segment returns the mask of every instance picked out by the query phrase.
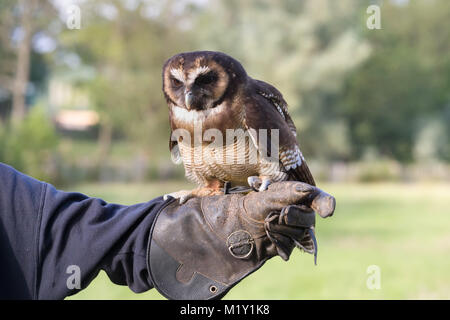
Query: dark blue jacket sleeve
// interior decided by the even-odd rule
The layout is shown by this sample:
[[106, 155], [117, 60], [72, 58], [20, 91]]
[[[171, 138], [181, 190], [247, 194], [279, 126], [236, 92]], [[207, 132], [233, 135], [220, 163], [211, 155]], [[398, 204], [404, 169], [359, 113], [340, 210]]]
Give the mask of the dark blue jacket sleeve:
[[20, 173], [10, 167], [0, 163], [0, 299], [62, 299], [88, 286], [100, 270], [104, 269], [113, 283], [129, 286], [134, 292], [143, 292], [153, 287], [147, 268], [146, 253], [149, 234], [155, 215], [163, 208], [166, 202], [159, 198], [146, 203], [129, 206], [105, 203], [102, 199], [91, 198], [79, 193], [57, 191], [53, 186], [36, 180]]

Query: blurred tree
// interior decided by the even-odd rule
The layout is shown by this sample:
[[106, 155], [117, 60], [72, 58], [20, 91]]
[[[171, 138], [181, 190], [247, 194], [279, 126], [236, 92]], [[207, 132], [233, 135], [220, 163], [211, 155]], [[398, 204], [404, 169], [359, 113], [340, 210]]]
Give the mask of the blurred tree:
[[[436, 144], [434, 153], [443, 159], [449, 159], [448, 149], [444, 141], [450, 141], [450, 130], [446, 130], [447, 138], [431, 141], [440, 135], [428, 133], [438, 130], [430, 130], [430, 126], [439, 126], [437, 120], [448, 119], [448, 106], [450, 102], [449, 62], [450, 58], [450, 5], [448, 1], [437, 0], [432, 2], [418, 1], [412, 2], [407, 5], [383, 4], [382, 11], [383, 29], [378, 31], [366, 31], [366, 36], [371, 43], [374, 51], [372, 56], [348, 78], [342, 98], [339, 97], [343, 116], [348, 123], [353, 149], [353, 158], [359, 158], [368, 148], [375, 147], [380, 154], [403, 161], [413, 161], [413, 148], [418, 142], [422, 147], [426, 144]], [[426, 143], [423, 139], [432, 139]]]
[[29, 77], [31, 42], [34, 27], [34, 23], [32, 13], [38, 9], [36, 0], [19, 0], [18, 5], [18, 9], [20, 17], [19, 20], [20, 39], [18, 41], [16, 69], [14, 83], [12, 88], [13, 94], [13, 104], [12, 117], [13, 121], [18, 121], [23, 119], [25, 115], [25, 99], [27, 86]]
[[358, 35], [357, 25], [359, 9], [364, 6], [364, 2], [353, 0], [338, 1], [324, 0], [290, 1], [263, 1], [247, 0], [245, 1], [211, 1], [204, 13], [200, 16], [196, 30], [197, 47], [204, 49], [223, 51], [233, 56], [242, 62], [250, 76], [273, 84], [282, 92], [290, 106], [290, 111], [300, 133], [300, 144], [304, 153], [310, 156], [330, 159], [347, 157], [350, 150], [345, 123], [336, 121], [336, 102], [333, 97], [339, 91], [347, 73], [366, 59], [370, 52], [369, 44]]
[[55, 182], [58, 182], [58, 173], [55, 166], [55, 159], [57, 156], [57, 149], [58, 139], [53, 126], [48, 120], [47, 116], [43, 107], [34, 107], [24, 118], [21, 122], [9, 127], [4, 126], [0, 127], [0, 161], [12, 165], [17, 169], [38, 179]]
[[12, 91], [14, 74], [15, 56], [11, 43], [11, 27], [14, 23], [14, 16], [11, 14], [13, 7], [15, 1], [11, 0], [0, 1], [0, 121], [9, 117], [11, 105], [11, 100], [10, 96]]
[[[44, 0], [6, 0], [1, 2], [0, 8], [0, 86], [7, 92], [12, 94], [12, 117], [15, 122], [20, 122], [24, 117], [26, 113], [27, 95], [27, 90], [30, 79], [30, 69], [45, 68], [45, 63], [41, 57], [39, 52], [35, 52], [33, 45], [33, 41], [38, 34], [41, 35], [46, 32], [53, 21], [55, 21], [56, 12], [51, 2]], [[32, 80], [37, 84], [45, 79], [45, 72], [39, 72]], [[31, 65], [31, 59], [35, 61]]]
[[176, 2], [140, 1], [133, 4], [123, 1], [103, 0], [86, 3], [82, 6], [82, 30], [67, 30], [63, 35], [65, 50], [75, 52], [80, 58], [82, 64], [93, 66], [96, 70], [96, 75], [93, 80], [82, 84], [88, 88], [94, 107], [100, 114], [100, 131], [98, 139], [98, 149], [97, 162], [99, 166], [105, 163], [110, 149], [113, 134], [122, 135], [134, 143], [145, 145], [147, 150], [155, 152], [155, 141], [157, 146], [161, 145], [160, 141], [168, 141], [168, 130], [167, 111], [161, 90], [161, 82], [160, 75], [164, 61], [173, 54], [190, 48], [189, 38], [174, 21], [180, 21], [179, 16], [182, 13], [175, 10]]

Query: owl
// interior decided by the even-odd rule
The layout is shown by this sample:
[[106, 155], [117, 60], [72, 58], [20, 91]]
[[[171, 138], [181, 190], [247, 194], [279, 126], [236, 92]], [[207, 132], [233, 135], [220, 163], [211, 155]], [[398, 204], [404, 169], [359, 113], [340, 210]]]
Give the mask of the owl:
[[221, 194], [226, 181], [233, 186], [249, 185], [261, 191], [265, 190], [271, 182], [290, 180], [299, 181], [314, 185], [316, 184], [298, 145], [296, 128], [288, 112], [288, 106], [282, 95], [273, 85], [249, 77], [240, 62], [222, 52], [204, 51], [196, 51], [177, 54], [166, 61], [163, 67], [162, 78], [164, 95], [168, 105], [171, 134], [169, 145], [173, 161], [177, 163], [183, 163], [187, 179], [199, 185], [195, 190], [185, 190], [169, 194], [184, 202], [192, 197]]

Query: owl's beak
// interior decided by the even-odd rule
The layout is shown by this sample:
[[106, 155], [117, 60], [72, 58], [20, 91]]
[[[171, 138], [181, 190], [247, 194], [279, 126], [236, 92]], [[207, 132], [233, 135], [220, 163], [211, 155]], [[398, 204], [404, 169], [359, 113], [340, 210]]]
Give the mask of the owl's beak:
[[190, 91], [189, 91], [185, 93], [185, 105], [188, 110], [191, 110], [192, 103], [194, 99], [194, 96], [192, 92]]

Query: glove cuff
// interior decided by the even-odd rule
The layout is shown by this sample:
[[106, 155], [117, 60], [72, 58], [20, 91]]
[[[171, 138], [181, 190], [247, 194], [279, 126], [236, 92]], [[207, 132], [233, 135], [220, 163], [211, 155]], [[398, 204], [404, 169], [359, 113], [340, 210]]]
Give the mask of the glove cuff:
[[232, 233], [224, 239], [211, 229], [202, 212], [200, 199], [191, 199], [181, 207], [175, 200], [168, 201], [165, 207], [160, 210], [150, 231], [147, 252], [147, 265], [154, 287], [168, 299], [190, 299], [199, 300], [220, 299], [233, 287], [243, 279], [261, 267], [269, 257], [262, 259], [257, 259], [255, 253], [245, 257], [240, 256], [246, 250], [245, 245], [241, 246], [241, 240], [245, 240], [245, 231]]

